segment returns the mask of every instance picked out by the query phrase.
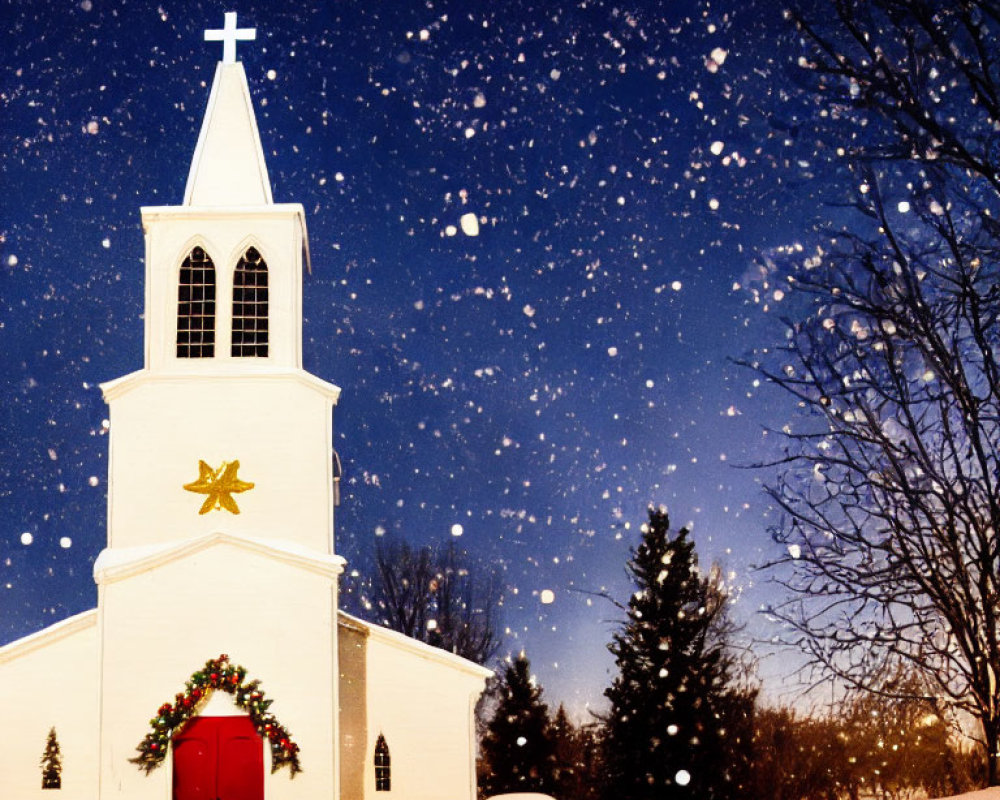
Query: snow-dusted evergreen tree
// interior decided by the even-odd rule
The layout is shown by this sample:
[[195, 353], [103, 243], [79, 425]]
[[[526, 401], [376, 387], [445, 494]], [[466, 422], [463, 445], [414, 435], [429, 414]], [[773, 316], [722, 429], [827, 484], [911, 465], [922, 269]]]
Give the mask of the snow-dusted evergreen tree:
[[619, 675], [605, 693], [611, 703], [605, 734], [606, 797], [621, 800], [692, 798], [718, 800], [743, 794], [752, 735], [751, 720], [755, 694], [732, 686], [736, 666], [726, 644], [732, 630], [726, 613], [727, 597], [716, 575], [702, 576], [688, 530], [682, 529], [671, 539], [667, 511], [651, 508], [640, 543], [627, 567], [637, 587], [628, 604], [627, 619], [609, 647], [615, 657]]
[[42, 769], [42, 789], [61, 789], [61, 774], [62, 768], [60, 747], [54, 726], [49, 731], [44, 751], [40, 762]]
[[484, 768], [481, 785], [486, 796], [511, 792], [534, 792], [551, 793], [553, 787], [554, 745], [551, 734], [547, 705], [541, 700], [542, 691], [531, 678], [529, 661], [522, 652], [507, 668], [497, 688], [498, 700], [494, 714], [488, 723], [482, 745]]

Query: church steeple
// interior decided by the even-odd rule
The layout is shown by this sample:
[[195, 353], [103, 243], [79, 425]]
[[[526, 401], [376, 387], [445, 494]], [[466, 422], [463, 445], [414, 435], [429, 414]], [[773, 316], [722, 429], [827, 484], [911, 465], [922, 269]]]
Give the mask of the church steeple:
[[223, 41], [223, 59], [217, 67], [206, 111], [188, 178], [183, 205], [206, 206], [232, 206], [269, 205], [273, 203], [266, 165], [254, 114], [246, 76], [241, 62], [236, 60], [236, 42], [256, 39], [256, 28], [237, 29], [236, 12], [226, 12], [224, 29], [205, 30], [205, 41]]
[[220, 62], [217, 66], [206, 113], [190, 169], [183, 203], [189, 206], [236, 206], [269, 205], [273, 202], [267, 169], [253, 110], [246, 76], [241, 62]]
[[[304, 211], [299, 203], [274, 203], [244, 70], [235, 57], [235, 40], [250, 37], [228, 13], [225, 28], [213, 35], [228, 45], [215, 76], [182, 205], [141, 208], [146, 244], [145, 364], [143, 370], [103, 385], [113, 428], [109, 485], [109, 547], [118, 549], [182, 541], [223, 533], [266, 541], [281, 540], [331, 557], [333, 553], [334, 460], [331, 437], [331, 413], [340, 389], [302, 370], [302, 272], [308, 264], [308, 241]], [[207, 503], [193, 494], [215, 485], [229, 471], [249, 488], [235, 501]]]
[[224, 29], [205, 31], [205, 39], [224, 42], [224, 56], [217, 68], [190, 168], [184, 199], [181, 205], [142, 208], [147, 245], [146, 368], [155, 372], [226, 372], [243, 374], [278, 368], [301, 369], [301, 276], [303, 265], [309, 270], [309, 250], [304, 211], [300, 204], [274, 202], [243, 63], [236, 60], [236, 41], [256, 38], [255, 28], [236, 28], [236, 13], [227, 13]]

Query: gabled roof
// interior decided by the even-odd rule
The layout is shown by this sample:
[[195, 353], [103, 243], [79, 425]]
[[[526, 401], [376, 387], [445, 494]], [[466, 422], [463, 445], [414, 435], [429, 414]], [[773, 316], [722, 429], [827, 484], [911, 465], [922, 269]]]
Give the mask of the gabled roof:
[[266, 165], [257, 127], [245, 73], [241, 62], [218, 64], [201, 130], [191, 166], [184, 198], [184, 205], [203, 206], [239, 206], [268, 205], [273, 202]]
[[[129, 548], [127, 553], [113, 555], [106, 550], [95, 565], [95, 577], [99, 583], [124, 577], [137, 571], [142, 571], [179, 555], [185, 555], [202, 548], [223, 542], [251, 548], [262, 552], [279, 553], [288, 560], [316, 571], [332, 573], [341, 571], [343, 560], [338, 556], [322, 556], [318, 558], [292, 546], [269, 546], [262, 542], [219, 534], [215, 534], [187, 543], [185, 547], [153, 546], [142, 548]], [[476, 678], [485, 679], [493, 675], [492, 670], [456, 655], [338, 610], [338, 627], [353, 630], [393, 648], [407, 652]], [[13, 660], [79, 632], [97, 626], [97, 609], [90, 609], [0, 647], [0, 663]]]

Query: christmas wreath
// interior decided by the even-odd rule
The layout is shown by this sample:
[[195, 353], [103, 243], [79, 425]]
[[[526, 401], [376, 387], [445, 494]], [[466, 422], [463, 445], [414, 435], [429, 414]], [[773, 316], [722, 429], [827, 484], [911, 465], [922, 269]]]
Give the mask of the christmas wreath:
[[128, 760], [148, 774], [162, 763], [166, 756], [169, 743], [188, 721], [197, 715], [207, 698], [217, 689], [233, 695], [237, 706], [247, 712], [258, 733], [269, 742], [272, 759], [271, 773], [285, 766], [289, 767], [292, 779], [301, 769], [298, 753], [300, 747], [292, 741], [291, 733], [267, 711], [273, 701], [265, 697], [258, 680], [244, 682], [247, 673], [244, 667], [231, 665], [226, 654], [206, 662], [202, 669], [195, 672], [185, 684], [185, 690], [175, 696], [173, 703], [164, 703], [150, 722], [151, 729], [136, 748], [140, 755]]

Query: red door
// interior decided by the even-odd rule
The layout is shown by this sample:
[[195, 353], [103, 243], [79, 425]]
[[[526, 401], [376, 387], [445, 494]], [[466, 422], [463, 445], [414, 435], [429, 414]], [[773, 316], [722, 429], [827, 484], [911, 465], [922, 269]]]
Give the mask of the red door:
[[263, 751], [262, 742], [249, 718], [241, 717], [199, 717], [191, 721], [173, 741], [173, 800], [263, 800]]

